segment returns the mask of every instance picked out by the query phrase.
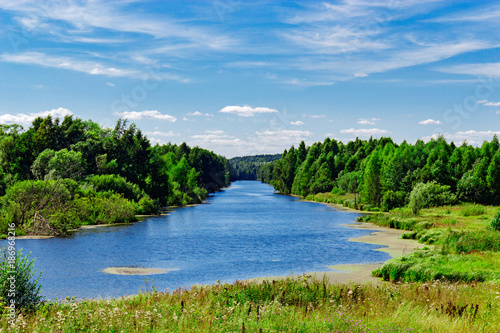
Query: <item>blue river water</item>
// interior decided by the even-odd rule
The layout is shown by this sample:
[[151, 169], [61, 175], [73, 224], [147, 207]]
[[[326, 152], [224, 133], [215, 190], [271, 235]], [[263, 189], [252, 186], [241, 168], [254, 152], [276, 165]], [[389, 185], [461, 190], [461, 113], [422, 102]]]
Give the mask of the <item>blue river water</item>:
[[[168, 291], [197, 284], [211, 284], [218, 281], [229, 282], [256, 277], [286, 275], [317, 271], [328, 271], [327, 265], [378, 262], [390, 259], [386, 253], [372, 250], [380, 246], [347, 241], [351, 238], [369, 234], [371, 231], [348, 228], [344, 224], [351, 224], [359, 214], [336, 210], [324, 204], [301, 201], [293, 197], [276, 194], [270, 185], [252, 181], [237, 181], [223, 191], [212, 195], [204, 204], [176, 209], [166, 216], [149, 218], [144, 221], [128, 225], [82, 230], [69, 237], [38, 240], [17, 240], [16, 247], [23, 250], [23, 254], [31, 252], [37, 270], [43, 272], [41, 281], [44, 296], [48, 299], [62, 299], [68, 296], [80, 298], [102, 298], [124, 296], [138, 293], [149, 285], [160, 291]], [[168, 269], [175, 269], [167, 273], [147, 276], [105, 274], [104, 268], [121, 266]]]

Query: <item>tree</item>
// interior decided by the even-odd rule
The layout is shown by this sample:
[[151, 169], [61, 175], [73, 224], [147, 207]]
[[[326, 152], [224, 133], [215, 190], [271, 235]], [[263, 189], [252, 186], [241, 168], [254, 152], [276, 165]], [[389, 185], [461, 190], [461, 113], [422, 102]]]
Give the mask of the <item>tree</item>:
[[500, 194], [500, 151], [499, 149], [493, 157], [487, 170], [486, 181], [489, 188], [493, 196], [497, 200], [493, 200], [495, 204], [498, 204], [499, 200], [498, 198]]
[[368, 157], [364, 173], [363, 180], [363, 191], [362, 191], [364, 199], [366, 202], [374, 206], [380, 206], [381, 196], [380, 164], [379, 152], [380, 151], [376, 150]]

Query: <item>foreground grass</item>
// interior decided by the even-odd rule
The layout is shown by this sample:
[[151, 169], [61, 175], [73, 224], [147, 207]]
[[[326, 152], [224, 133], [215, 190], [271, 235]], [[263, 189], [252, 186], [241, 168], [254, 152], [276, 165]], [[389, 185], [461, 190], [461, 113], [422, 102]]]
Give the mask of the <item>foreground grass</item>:
[[56, 303], [46, 303], [33, 312], [19, 315], [15, 327], [9, 326], [5, 317], [0, 325], [1, 332], [368, 332], [487, 332], [500, 331], [500, 285], [491, 283], [467, 285], [436, 282], [430, 284], [384, 284], [379, 286], [352, 284], [330, 284], [303, 276], [296, 278], [262, 283], [252, 282], [237, 282], [233, 284], [217, 284], [210, 286], [198, 286], [188, 290], [180, 290], [170, 293], [157, 292], [142, 294], [135, 297], [109, 300]]

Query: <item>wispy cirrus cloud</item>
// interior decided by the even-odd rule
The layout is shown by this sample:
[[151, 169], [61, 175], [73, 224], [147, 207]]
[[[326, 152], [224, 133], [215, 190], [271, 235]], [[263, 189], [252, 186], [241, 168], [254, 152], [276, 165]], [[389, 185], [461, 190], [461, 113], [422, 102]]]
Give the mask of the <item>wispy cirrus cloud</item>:
[[220, 110], [218, 111], [221, 113], [235, 114], [241, 117], [251, 117], [256, 115], [257, 114], [275, 113], [278, 112], [276, 109], [274, 109], [266, 107], [253, 107], [249, 106], [245, 105], [247, 106], [227, 106]]
[[80, 61], [65, 57], [55, 57], [37, 52], [23, 52], [25, 53], [13, 54], [4, 53], [0, 57], [0, 61], [6, 62], [26, 64], [65, 69], [82, 72], [93, 75], [103, 75], [111, 77], [118, 77], [131, 76], [138, 77], [139, 73], [135, 71], [120, 69], [112, 67], [108, 67], [93, 61]]
[[481, 104], [485, 105], [486, 106], [491, 106], [495, 107], [500, 106], [500, 102], [494, 102], [486, 100], [479, 100], [478, 103]]
[[172, 122], [174, 122], [178, 119], [175, 117], [167, 114], [163, 114], [156, 110], [145, 110], [143, 111], [132, 111], [116, 112], [112, 113], [117, 116], [125, 118], [131, 120], [136, 120], [149, 119], [162, 120]]
[[[149, 14], [131, 12], [129, 6], [136, 1], [82, 1], [76, 2], [67, 0], [43, 3], [35, 0], [13, 1], [0, 1], [0, 8], [17, 13], [21, 23], [33, 29], [39, 25], [36, 21], [54, 25], [58, 22], [64, 22], [76, 29], [73, 33], [77, 38], [81, 38], [76, 32], [87, 32], [93, 29], [108, 29], [112, 31], [148, 35], [158, 39], [176, 38], [190, 43], [192, 47], [200, 47], [216, 49], [221, 49], [233, 46], [236, 42], [231, 37], [215, 32], [211, 28], [194, 26], [165, 16], [159, 17]], [[61, 29], [52, 29], [58, 31]]]
[[442, 72], [456, 74], [465, 74], [478, 76], [491, 77], [500, 77], [500, 62], [496, 63], [481, 63], [471, 64], [457, 65], [445, 67], [438, 68], [437, 70]]
[[0, 115], [0, 124], [30, 124], [38, 117], [44, 117], [51, 116], [55, 118], [58, 117], [62, 117], [74, 115], [71, 111], [65, 108], [59, 107], [60, 108], [40, 112], [27, 114], [21, 113], [13, 115], [14, 114], [6, 114]]
[[[38, 65], [46, 67], [69, 70], [86, 73], [92, 75], [101, 75], [111, 77], [129, 77], [137, 79], [146, 79], [151, 77], [151, 74], [140, 70], [118, 68], [94, 61], [83, 60], [62, 56], [53, 56], [38, 52], [26, 52], [22, 53], [4, 53], [0, 55], [0, 61], [4, 62], [15, 63], [30, 65]], [[166, 73], [154, 73], [154, 78], [157, 80], [167, 79], [165, 80], [173, 80], [184, 83], [189, 82], [189, 79], [183, 78], [179, 76]]]

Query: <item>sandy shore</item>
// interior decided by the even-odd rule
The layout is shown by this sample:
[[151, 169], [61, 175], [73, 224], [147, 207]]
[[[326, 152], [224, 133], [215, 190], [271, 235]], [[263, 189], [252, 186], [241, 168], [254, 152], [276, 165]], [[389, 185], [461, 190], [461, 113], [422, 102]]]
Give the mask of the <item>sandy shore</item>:
[[55, 236], [40, 236], [30, 235], [28, 236], [16, 236], [16, 239], [45, 239], [52, 238]]
[[[380, 245], [384, 246], [375, 250], [388, 253], [393, 258], [400, 257], [404, 255], [415, 251], [415, 249], [423, 248], [425, 245], [421, 244], [414, 240], [407, 240], [401, 239], [401, 235], [406, 231], [401, 230], [381, 227], [370, 223], [356, 223], [345, 226], [352, 228], [370, 230], [374, 230], [370, 235], [349, 239], [349, 241]], [[379, 278], [372, 277], [371, 272], [382, 265], [384, 263], [373, 263], [369, 264], [334, 265], [326, 267], [336, 271], [320, 272], [309, 272], [305, 274], [311, 275], [316, 279], [325, 279], [332, 283], [347, 283], [351, 282], [362, 283], [372, 283], [376, 284], [382, 282]], [[275, 280], [287, 278], [286, 276], [275, 276], [273, 277], [266, 277], [251, 279], [251, 281]]]
[[163, 274], [176, 270], [174, 269], [167, 269], [147, 268], [125, 267], [110, 267], [103, 270], [103, 272], [107, 274], [126, 275], [148, 275]]

